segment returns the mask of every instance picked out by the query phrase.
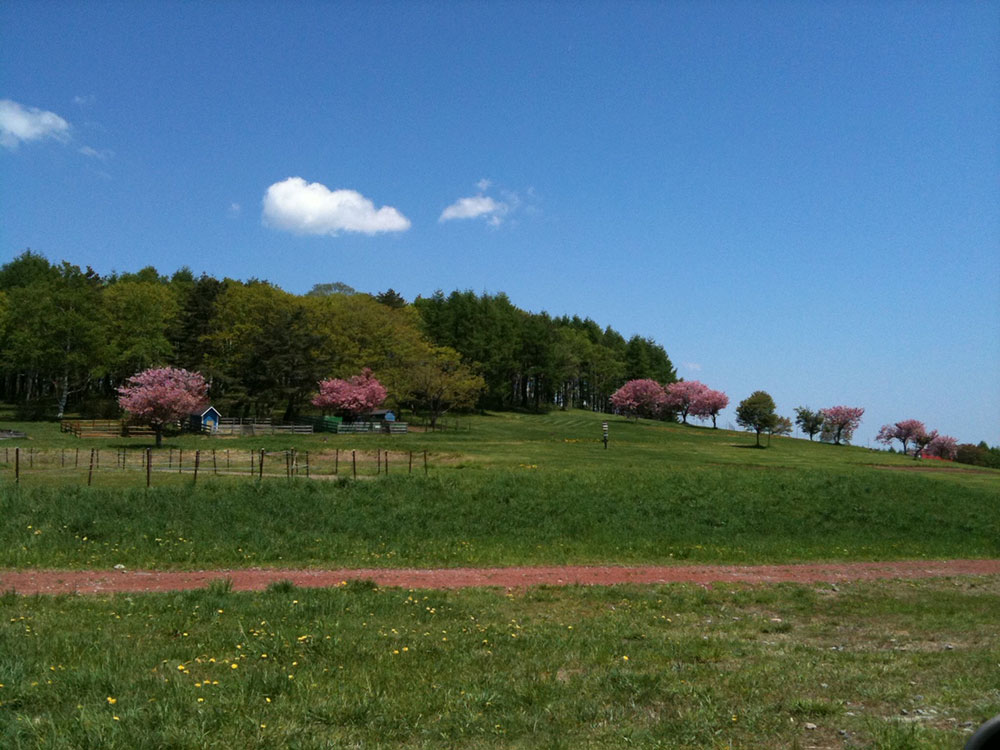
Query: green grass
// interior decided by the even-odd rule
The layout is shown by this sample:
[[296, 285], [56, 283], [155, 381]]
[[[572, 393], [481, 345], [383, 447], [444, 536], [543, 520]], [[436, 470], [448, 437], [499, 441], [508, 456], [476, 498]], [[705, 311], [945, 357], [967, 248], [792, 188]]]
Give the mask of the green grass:
[[[599, 443], [601, 415], [573, 411], [542, 416], [501, 415], [470, 419], [470, 431], [386, 436], [314, 436], [272, 439], [300, 452], [299, 477], [287, 480], [283, 455], [268, 457], [264, 482], [256, 482], [248, 472], [250, 442], [187, 436], [156, 456], [152, 490], [146, 490], [140, 452], [132, 445], [127, 472], [115, 469], [116, 447], [131, 445], [121, 440], [102, 444], [102, 469], [87, 488], [87, 470], [61, 467], [82, 441], [56, 432], [22, 444], [22, 484], [13, 485], [11, 465], [0, 466], [0, 566], [105, 567], [120, 563], [130, 567], [287, 566], [435, 566], [576, 563], [759, 562], [1000, 556], [1000, 472], [927, 464], [887, 453], [777, 438], [769, 449], [758, 451], [747, 433], [610, 419], [612, 440], [608, 451]], [[212, 475], [207, 455], [215, 447], [219, 466], [223, 450], [231, 451], [231, 474]], [[376, 475], [375, 450], [392, 449], [390, 476]], [[162, 470], [183, 447], [188, 474]], [[363, 481], [350, 481], [349, 452], [359, 451]], [[190, 471], [195, 449], [204, 452], [197, 486]], [[301, 457], [309, 450], [313, 480], [305, 480]], [[333, 478], [333, 448], [340, 449], [339, 479]], [[30, 449], [38, 451], [34, 470], [24, 468]], [[430, 474], [423, 476], [422, 451], [430, 454]], [[407, 473], [409, 451], [416, 453], [415, 473]]]
[[0, 746], [7, 748], [161, 748], [167, 747], [578, 748], [585, 747], [708, 748], [862, 747], [887, 749], [960, 747], [971, 728], [1000, 710], [996, 624], [1000, 619], [1000, 581], [974, 578], [959, 581], [889, 582], [830, 586], [537, 588], [524, 593], [477, 590], [446, 592], [381, 589], [362, 581], [331, 590], [300, 590], [279, 584], [260, 594], [233, 594], [223, 581], [201, 591], [163, 595], [96, 597], [0, 597]]

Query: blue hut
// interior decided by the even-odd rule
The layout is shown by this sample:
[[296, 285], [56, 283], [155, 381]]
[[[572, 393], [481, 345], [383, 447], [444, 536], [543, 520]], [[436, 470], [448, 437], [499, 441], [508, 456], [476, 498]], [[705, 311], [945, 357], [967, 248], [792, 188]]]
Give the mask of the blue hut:
[[215, 433], [218, 429], [219, 422], [221, 418], [221, 413], [213, 406], [209, 406], [203, 412], [190, 414], [190, 428], [194, 431], [200, 432]]

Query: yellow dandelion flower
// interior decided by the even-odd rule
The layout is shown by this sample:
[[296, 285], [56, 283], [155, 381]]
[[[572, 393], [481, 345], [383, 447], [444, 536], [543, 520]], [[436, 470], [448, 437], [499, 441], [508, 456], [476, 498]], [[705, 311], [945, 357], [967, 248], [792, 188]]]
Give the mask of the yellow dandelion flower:
[[108, 696], [106, 700], [107, 700], [108, 704], [113, 705], [117, 703], [117, 699], [113, 697], [109, 696]]
[[231, 669], [236, 669], [238, 668], [238, 664], [234, 662], [234, 663], [231, 664]]

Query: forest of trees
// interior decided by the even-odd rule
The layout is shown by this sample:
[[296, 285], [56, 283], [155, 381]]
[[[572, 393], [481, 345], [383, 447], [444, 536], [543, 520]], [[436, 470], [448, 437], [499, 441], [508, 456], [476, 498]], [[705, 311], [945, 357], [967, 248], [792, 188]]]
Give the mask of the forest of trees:
[[554, 406], [609, 410], [609, 397], [627, 380], [649, 378], [668, 385], [678, 378], [664, 347], [638, 335], [627, 339], [613, 329], [579, 317], [556, 317], [520, 310], [504, 294], [436, 293], [409, 303], [391, 289], [372, 296], [338, 283], [318, 284], [306, 295], [293, 295], [265, 281], [218, 279], [183, 268], [167, 278], [153, 268], [107, 276], [27, 251], [0, 268], [0, 400], [15, 404], [21, 418], [50, 418], [70, 412], [89, 417], [118, 416], [117, 389], [132, 375], [149, 367], [170, 366], [201, 372], [208, 382], [213, 403], [228, 416], [273, 416], [287, 421], [312, 408], [309, 402], [322, 378], [352, 376], [369, 366], [386, 388], [393, 406], [418, 410], [456, 382], [455, 393], [477, 383], [478, 408], [543, 410]]

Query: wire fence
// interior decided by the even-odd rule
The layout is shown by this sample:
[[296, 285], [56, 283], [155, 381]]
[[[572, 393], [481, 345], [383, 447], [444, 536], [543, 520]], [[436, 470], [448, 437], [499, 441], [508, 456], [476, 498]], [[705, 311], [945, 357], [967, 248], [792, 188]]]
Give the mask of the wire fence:
[[104, 449], [94, 448], [44, 449], [5, 447], [2, 451], [3, 468], [0, 475], [19, 484], [37, 478], [60, 479], [68, 483], [107, 483], [108, 476], [115, 475], [115, 484], [134, 484], [144, 482], [147, 487], [184, 477], [196, 484], [199, 478], [214, 477], [245, 478], [251, 480], [304, 478], [317, 480], [344, 479], [368, 479], [393, 474], [428, 475], [434, 459], [428, 452], [342, 449], [316, 451], [248, 449], [236, 450], [131, 449], [125, 448]]

